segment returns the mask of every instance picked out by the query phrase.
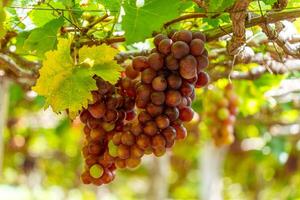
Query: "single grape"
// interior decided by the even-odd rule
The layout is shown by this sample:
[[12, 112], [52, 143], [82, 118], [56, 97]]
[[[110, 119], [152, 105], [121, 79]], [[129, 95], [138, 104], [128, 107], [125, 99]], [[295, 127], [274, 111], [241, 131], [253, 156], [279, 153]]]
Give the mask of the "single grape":
[[170, 53], [171, 52], [172, 40], [170, 39], [164, 39], [160, 41], [158, 48], [159, 52], [166, 55]]
[[168, 90], [166, 93], [166, 104], [171, 107], [173, 107], [177, 106], [181, 103], [182, 97], [180, 93], [181, 92], [179, 92], [175, 90]]
[[170, 121], [171, 122], [172, 122], [178, 119], [179, 115], [179, 111], [178, 108], [174, 107], [167, 107], [164, 112], [164, 114], [166, 114]]
[[196, 57], [197, 63], [197, 71], [198, 73], [202, 70], [208, 67], [209, 63], [208, 57], [203, 55], [198, 56]]
[[153, 53], [151, 54], [150, 54], [148, 58], [148, 62], [150, 66], [153, 70], [157, 70], [156, 71], [161, 69], [164, 65], [164, 59], [162, 55], [158, 53]]
[[191, 31], [185, 30], [180, 30], [182, 31], [178, 31], [176, 35], [176, 40], [179, 41], [183, 41], [187, 43], [190, 43], [192, 40], [192, 35]]
[[164, 108], [162, 107], [164, 106], [159, 106], [152, 103], [149, 103], [146, 108], [147, 112], [153, 117], [155, 117], [161, 114], [162, 113]]
[[160, 147], [153, 149], [153, 152], [155, 156], [159, 157], [165, 154], [166, 150], [166, 147]]
[[154, 149], [158, 148], [165, 147], [166, 143], [166, 141], [164, 137], [165, 136], [159, 135], [154, 135], [156, 136], [152, 137], [152, 146]]
[[203, 33], [199, 31], [196, 31], [192, 33], [193, 40], [194, 39], [201, 39], [204, 43], [206, 41], [206, 37]]
[[193, 39], [190, 44], [190, 51], [193, 56], [200, 56], [203, 52], [205, 48], [204, 46], [204, 42], [200, 39]]
[[150, 114], [146, 111], [141, 111], [143, 112], [140, 112], [138, 116], [138, 120], [142, 123], [146, 123], [146, 122], [151, 120], [152, 118]]
[[153, 92], [151, 95], [151, 102], [156, 105], [162, 105], [165, 101], [165, 93], [163, 92]]
[[135, 70], [132, 65], [130, 65], [126, 67], [125, 72], [126, 76], [131, 79], [133, 79], [137, 78], [139, 74], [138, 71]]
[[140, 135], [143, 131], [143, 128], [141, 124], [139, 123], [135, 123], [134, 125], [133, 123], [130, 129], [131, 133], [136, 136]]
[[190, 79], [196, 76], [197, 74], [197, 61], [194, 56], [190, 55], [188, 55], [180, 60], [180, 64], [179, 71], [181, 76], [186, 79]]
[[190, 50], [189, 46], [184, 42], [182, 41], [178, 41], [174, 43], [171, 48], [171, 51], [174, 58], [179, 59], [183, 58], [183, 57], [188, 55]]
[[193, 85], [185, 81], [184, 81], [181, 86], [180, 91], [183, 96], [190, 96], [192, 93], [194, 89]]
[[142, 134], [137, 137], [137, 142], [135, 143], [139, 146], [138, 147], [144, 150], [146, 150], [151, 144], [150, 138], [146, 135]]
[[112, 140], [112, 142], [116, 145], [117, 145], [121, 144], [122, 132], [116, 132], [113, 137]]
[[165, 115], [160, 115], [156, 117], [155, 120], [156, 123], [158, 128], [163, 129], [167, 128], [170, 124], [170, 122], [169, 118]]
[[138, 57], [134, 57], [132, 61], [132, 63], [133, 69], [139, 72], [143, 71], [144, 70], [149, 67], [149, 65], [147, 57], [143, 56], [136, 56]]
[[102, 103], [96, 103], [92, 105], [89, 105], [88, 108], [89, 113], [95, 118], [99, 119], [100, 118], [104, 116], [106, 112], [106, 106], [105, 104], [101, 102]]
[[128, 131], [126, 133], [125, 131], [122, 135], [121, 140], [122, 144], [129, 146], [133, 145], [135, 142], [135, 136]]
[[128, 158], [130, 159], [126, 159], [125, 162], [127, 167], [130, 168], [136, 168], [141, 163], [141, 159], [139, 158]]
[[130, 154], [130, 148], [127, 146], [123, 144], [120, 144], [118, 147], [118, 157], [122, 159], [126, 159], [129, 158]]
[[131, 155], [131, 157], [136, 158], [141, 158], [144, 154], [144, 150], [140, 148], [139, 148], [137, 144], [133, 145], [132, 145], [130, 149]]
[[167, 81], [169, 88], [174, 89], [179, 89], [182, 83], [182, 80], [180, 76], [174, 73], [170, 75], [169, 75], [167, 79]]
[[200, 73], [198, 75], [198, 79], [195, 86], [197, 88], [203, 87], [207, 85], [209, 81], [209, 76], [206, 72], [200, 71]]
[[150, 121], [146, 122], [146, 123], [143, 130], [144, 130], [144, 133], [150, 136], [152, 136], [156, 134], [157, 134], [158, 130], [158, 128], [155, 122], [153, 121]]
[[165, 63], [166, 67], [170, 70], [177, 70], [179, 67], [179, 62], [174, 56], [170, 54], [171, 55], [168, 55], [165, 59]]
[[167, 80], [163, 77], [165, 76], [157, 76], [152, 82], [152, 86], [154, 90], [159, 91], [164, 91], [167, 87]]
[[185, 122], [191, 121], [192, 120], [194, 115], [194, 110], [193, 112], [192, 108], [188, 107], [184, 107], [179, 110], [180, 116], [179, 114], [179, 119]]

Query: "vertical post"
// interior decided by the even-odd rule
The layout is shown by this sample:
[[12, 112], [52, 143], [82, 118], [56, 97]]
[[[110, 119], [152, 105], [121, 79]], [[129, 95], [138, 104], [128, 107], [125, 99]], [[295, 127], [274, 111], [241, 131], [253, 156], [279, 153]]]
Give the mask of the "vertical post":
[[3, 138], [5, 126], [6, 126], [6, 122], [8, 106], [8, 100], [9, 94], [8, 96], [9, 90], [9, 82], [5, 77], [1, 76], [0, 77], [0, 176], [2, 176], [3, 170], [2, 172], [3, 167], [4, 149], [4, 138]]
[[151, 166], [149, 172], [149, 188], [147, 198], [147, 200], [160, 200], [167, 199], [168, 193], [168, 178], [170, 169], [169, 168], [169, 156], [167, 152], [164, 156], [158, 158], [154, 156], [153, 157]]
[[201, 153], [201, 156], [199, 160], [199, 177], [201, 181], [200, 187], [199, 190], [201, 199], [212, 200], [222, 200], [223, 198], [222, 192], [223, 188], [222, 173], [221, 169], [222, 170], [224, 158], [226, 154], [226, 147], [217, 147], [211, 142], [209, 142], [205, 144]]

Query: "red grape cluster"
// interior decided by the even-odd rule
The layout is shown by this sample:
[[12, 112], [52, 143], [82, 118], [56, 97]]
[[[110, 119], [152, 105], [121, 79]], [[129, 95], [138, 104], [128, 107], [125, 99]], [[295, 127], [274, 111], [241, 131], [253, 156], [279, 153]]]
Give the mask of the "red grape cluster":
[[192, 100], [195, 98], [195, 88], [203, 87], [208, 83], [209, 79], [208, 75], [203, 70], [208, 64], [207, 52], [204, 47], [205, 37], [201, 32], [194, 32], [183, 30], [169, 35], [169, 37], [159, 33], [154, 39], [155, 48], [150, 52], [152, 52], [148, 57], [142, 56], [135, 57], [132, 62], [132, 67], [127, 73], [129, 77], [132, 71], [137, 71], [141, 73], [140, 80], [137, 84], [136, 93], [136, 105], [140, 110], [138, 117], [138, 121], [134, 127], [139, 127], [139, 132], [136, 139], [138, 147], [147, 152], [152, 152], [157, 156], [161, 156], [166, 152], [166, 148], [172, 147], [176, 139], [184, 139], [187, 134], [186, 128], [183, 126], [183, 122], [187, 122], [192, 120], [194, 113], [191, 107]]
[[209, 93], [206, 99], [209, 101], [209, 105], [215, 105], [206, 107], [206, 114], [208, 118], [209, 124], [208, 122], [209, 129], [211, 132], [216, 146], [219, 146], [231, 144], [234, 140], [234, 124], [236, 119], [238, 103], [238, 99], [234, 91], [232, 84], [228, 84], [223, 90], [219, 90], [215, 89]]
[[[136, 168], [140, 163], [143, 155], [152, 153], [157, 156], [162, 156], [166, 150], [174, 145], [176, 139], [184, 139], [188, 133], [182, 123], [192, 120], [194, 113], [191, 107], [192, 100], [195, 98], [195, 88], [202, 87], [208, 83], [209, 77], [203, 70], [208, 64], [207, 52], [204, 47], [205, 37], [201, 32], [192, 32], [183, 30], [173, 33], [170, 37], [160, 34], [153, 39], [156, 47], [149, 56], [140, 56], [133, 58], [132, 63], [126, 67], [125, 72], [122, 77], [115, 86], [108, 83], [97, 77], [98, 91], [93, 91], [94, 101], [89, 104], [88, 108], [81, 111], [81, 120], [85, 125], [84, 130], [86, 137], [86, 141], [82, 151], [85, 158], [86, 169], [82, 176], [83, 183], [91, 183], [99, 185], [111, 182], [114, 178], [116, 168]], [[137, 107], [139, 112], [137, 118], [134, 107]]]
[[110, 143], [115, 131], [122, 131], [126, 121], [130, 121], [134, 118], [135, 114], [134, 108], [135, 104], [134, 98], [127, 94], [128, 92], [117, 85], [116, 87], [108, 83], [97, 77], [96, 78], [98, 89], [97, 91], [92, 91], [93, 97], [93, 102], [90, 102], [87, 109], [85, 109], [81, 112], [80, 119], [84, 125], [85, 140], [82, 152], [85, 159], [85, 170], [81, 177], [84, 183], [88, 184], [91, 183], [98, 185], [109, 183], [115, 178], [115, 170], [116, 168], [114, 158], [111, 154]]

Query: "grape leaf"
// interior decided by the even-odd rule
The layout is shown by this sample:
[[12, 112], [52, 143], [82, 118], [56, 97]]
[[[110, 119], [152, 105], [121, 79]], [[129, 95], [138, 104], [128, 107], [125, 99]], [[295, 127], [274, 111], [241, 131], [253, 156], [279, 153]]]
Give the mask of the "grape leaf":
[[228, 8], [232, 6], [234, 4], [235, 0], [210, 0], [208, 4], [208, 11], [211, 12], [219, 12], [223, 11]]
[[43, 54], [47, 51], [54, 49], [55, 46], [57, 41], [57, 32], [62, 25], [63, 25], [64, 21], [63, 17], [59, 17], [61, 18], [51, 20], [50, 22], [46, 23], [43, 27], [37, 28], [33, 30], [32, 31], [27, 39], [24, 44], [24, 48], [34, 53], [39, 56], [43, 56]]
[[5, 18], [6, 20], [5, 12], [2, 6], [0, 8], [0, 39], [4, 36], [6, 32], [4, 26]]
[[276, 0], [263, 0], [263, 2], [267, 5], [272, 5], [278, 1]]
[[79, 62], [82, 63], [87, 63], [94, 67], [93, 70], [94, 73], [110, 83], [115, 84], [119, 78], [122, 70], [123, 70], [123, 68], [119, 66], [115, 60], [114, 61], [114, 57], [118, 52], [117, 50], [109, 46], [105, 45], [100, 45], [102, 46], [90, 47], [82, 47], [79, 51]]
[[97, 0], [97, 2], [101, 3], [104, 7], [110, 11], [112, 15], [113, 15], [117, 14], [120, 10], [122, 4], [122, 0]]
[[122, 23], [122, 27], [125, 33], [126, 42], [130, 44], [135, 42], [142, 41], [148, 37], [151, 37], [152, 32], [160, 29], [165, 22], [174, 18], [179, 15], [180, 0], [145, 0], [144, 6], [140, 7], [136, 6], [136, 0], [130, 0], [124, 4], [125, 15], [123, 18]]
[[46, 97], [46, 106], [51, 106], [54, 112], [59, 112], [68, 109], [70, 117], [74, 118], [83, 107], [87, 107], [89, 101], [92, 97], [90, 91], [97, 89], [96, 82], [93, 78], [95, 74], [112, 83], [116, 83], [120, 76], [122, 68], [113, 59], [118, 51], [115, 49], [106, 45], [103, 45], [95, 47], [84, 47], [79, 50], [79, 60], [80, 64], [76, 65], [71, 58], [70, 53], [71, 40], [65, 39], [59, 39], [57, 50], [50, 51], [45, 54], [45, 58], [42, 67], [39, 72], [40, 76], [36, 84], [32, 89], [37, 92], [37, 93]]
[[[56, 13], [51, 11], [40, 10], [38, 9], [49, 8], [49, 6], [44, 4], [40, 4], [42, 5], [36, 5], [35, 8], [37, 9], [32, 10], [29, 14], [30, 19], [32, 20], [34, 24], [38, 26], [42, 26], [49, 22], [50, 21], [56, 18], [58, 18], [57, 17]], [[63, 9], [64, 7], [62, 3], [60, 2], [52, 2], [49, 4], [55, 8]]]

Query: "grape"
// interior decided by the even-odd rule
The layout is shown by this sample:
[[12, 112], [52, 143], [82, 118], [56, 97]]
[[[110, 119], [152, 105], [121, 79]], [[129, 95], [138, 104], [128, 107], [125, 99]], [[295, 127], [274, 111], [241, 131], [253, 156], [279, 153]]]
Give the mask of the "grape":
[[164, 39], [160, 41], [158, 48], [159, 52], [166, 55], [170, 53], [171, 52], [172, 40], [170, 39]]
[[99, 140], [103, 139], [105, 135], [104, 130], [100, 127], [96, 128], [98, 129], [94, 129], [90, 130], [90, 135], [89, 135], [92, 140]]
[[162, 68], [164, 64], [164, 60], [163, 56], [158, 53], [154, 53], [150, 54], [148, 58], [148, 62], [150, 66], [153, 70], [157, 70], [156, 71], [161, 69]]
[[205, 48], [204, 46], [204, 42], [200, 39], [193, 39], [190, 44], [190, 51], [193, 56], [200, 56], [203, 52]]
[[137, 98], [140, 97], [143, 99], [145, 99], [145, 100], [150, 98], [151, 90], [151, 86], [144, 84], [142, 85], [140, 85], [137, 89]]
[[165, 58], [165, 63], [166, 67], [170, 70], [177, 70], [179, 67], [179, 63], [177, 59], [172, 55], [171, 54], [169, 55]]
[[98, 119], [104, 116], [106, 111], [106, 107], [104, 103], [100, 102], [102, 103], [96, 103], [92, 105], [89, 105], [88, 108], [89, 113], [95, 118], [99, 118]]
[[178, 140], [182, 140], [182, 139], [186, 138], [187, 134], [187, 132], [186, 128], [182, 125], [178, 125], [174, 127], [176, 131], [176, 139]]
[[151, 120], [152, 119], [151, 115], [147, 112], [146, 111], [142, 111], [140, 114], [139, 112], [138, 119], [141, 123], [146, 123], [146, 122]]
[[177, 59], [180, 59], [188, 55], [190, 50], [189, 46], [184, 42], [180, 41], [175, 42], [172, 46], [171, 49], [171, 50], [173, 57]]
[[87, 110], [83, 110], [85, 111], [81, 112], [80, 117], [81, 122], [85, 124], [87, 123], [88, 119], [90, 116], [89, 112]]
[[206, 37], [205, 36], [202, 32], [198, 31], [196, 31], [192, 33], [193, 40], [194, 39], [201, 39], [204, 43], [206, 41]]
[[121, 144], [122, 132], [116, 132], [113, 137], [112, 140], [115, 145], [117, 145]]
[[168, 106], [173, 107], [177, 106], [181, 103], [182, 97], [180, 93], [181, 92], [179, 92], [175, 90], [168, 90], [166, 94], [166, 103]]
[[202, 70], [208, 67], [209, 63], [208, 57], [203, 55], [198, 56], [196, 57], [197, 63], [197, 71], [198, 73]]
[[126, 165], [125, 160], [118, 158], [115, 160], [115, 163], [116, 167], [122, 169], [126, 167]]
[[219, 109], [217, 113], [217, 117], [221, 120], [225, 120], [225, 119], [229, 118], [230, 114], [229, 110], [227, 108], [223, 107], [224, 108]]
[[190, 31], [186, 30], [180, 30], [182, 31], [178, 31], [176, 35], [176, 40], [178, 41], [182, 41], [188, 43], [190, 43], [192, 40], [192, 33]]
[[127, 167], [130, 168], [135, 168], [141, 163], [141, 159], [139, 158], [128, 158], [130, 159], [126, 159], [125, 162]]
[[168, 86], [172, 89], [179, 89], [182, 83], [182, 80], [180, 76], [176, 74], [172, 74], [168, 76], [167, 80]]
[[153, 121], [150, 121], [146, 122], [146, 123], [143, 130], [145, 134], [150, 135], [148, 136], [152, 136], [154, 135], [158, 132], [158, 128], [155, 122]]
[[198, 74], [198, 79], [196, 83], [195, 87], [198, 88], [202, 87], [208, 84], [209, 80], [209, 77], [207, 73], [202, 71]]
[[120, 144], [118, 147], [118, 152], [117, 150], [118, 156], [118, 157], [122, 159], [126, 159], [129, 158], [130, 154], [130, 148], [127, 146], [123, 144]]
[[106, 115], [105, 113], [104, 120], [107, 122], [115, 122], [118, 118], [118, 112], [115, 110], [107, 110]]
[[149, 103], [146, 108], [147, 112], [153, 117], [155, 117], [159, 115], [163, 112], [163, 106], [159, 106], [152, 103]]
[[132, 80], [126, 77], [120, 80], [121, 84], [120, 82], [122, 89], [126, 90], [132, 87], [133, 85], [133, 84]]
[[174, 128], [171, 126], [167, 127], [166, 129], [164, 129], [162, 133], [166, 140], [166, 147], [168, 148], [172, 146], [173, 146], [174, 142], [176, 138], [176, 132], [175, 128]]
[[83, 129], [86, 136], [90, 136], [91, 129], [86, 125], [85, 125]]
[[168, 107], [166, 108], [164, 113], [168, 116], [169, 120], [172, 122], [178, 119], [179, 115], [179, 111], [178, 108], [174, 107]]
[[134, 144], [135, 142], [135, 136], [133, 135], [128, 131], [124, 133], [123, 132], [121, 139], [122, 144], [130, 146]]
[[165, 147], [166, 143], [166, 142], [165, 138], [161, 135], [154, 135], [156, 136], [152, 137], [152, 146], [154, 149], [158, 148]]
[[104, 171], [102, 166], [98, 164], [94, 164], [89, 170], [89, 172], [91, 176], [92, 177], [96, 179], [101, 177], [103, 175]]
[[147, 57], [143, 56], [138, 56], [134, 58], [133, 57], [132, 63], [133, 69], [139, 72], [143, 71], [144, 70], [149, 67], [149, 65]]
[[106, 107], [109, 109], [114, 109], [118, 107], [118, 99], [115, 97], [109, 97], [106, 101]]
[[163, 92], [153, 92], [151, 95], [151, 102], [156, 105], [162, 105], [165, 101], [165, 93]]
[[190, 96], [192, 93], [194, 89], [192, 84], [191, 84], [187, 82], [183, 82], [183, 84], [181, 86], [180, 91], [183, 96]]
[[164, 91], [167, 87], [167, 82], [166, 80], [163, 76], [159, 76], [155, 78], [154, 79], [152, 82], [152, 86], [154, 90], [159, 91]]
[[179, 119], [186, 122], [187, 122], [192, 120], [194, 115], [194, 111], [189, 107], [184, 107], [180, 109], [179, 114], [180, 112]]
[[169, 118], [165, 115], [159, 115], [159, 116], [155, 118], [155, 121], [158, 128], [163, 129], [167, 128], [170, 124], [170, 122]]
[[181, 76], [186, 79], [190, 79], [196, 76], [197, 72], [197, 61], [194, 56], [190, 55], [187, 56], [180, 60], [180, 64], [179, 71]]
[[105, 170], [105, 172], [101, 178], [104, 184], [105, 183], [106, 184], [110, 182], [114, 179], [114, 174], [111, 172], [107, 170], [106, 172]]
[[140, 99], [142, 98], [137, 98], [136, 101], [136, 106], [139, 108], [146, 108], [148, 101], [149, 100]]
[[139, 74], [138, 71], [135, 70], [132, 65], [130, 65], [126, 67], [125, 72], [126, 76], [131, 79], [133, 79], [137, 78]]
[[154, 41], [155, 46], [158, 47], [160, 42], [164, 39], [167, 39], [168, 37], [162, 34], [159, 34], [155, 36]]
[[141, 158], [144, 154], [144, 150], [143, 150], [140, 148], [139, 148], [137, 144], [132, 146], [131, 145], [130, 151], [131, 157], [136, 158]]
[[155, 156], [159, 157], [165, 154], [166, 150], [166, 148], [164, 147], [159, 147], [154, 149], [153, 148], [153, 152]]
[[137, 142], [136, 142], [139, 148], [140, 148], [144, 150], [146, 150], [151, 144], [150, 138], [147, 136], [143, 134], [141, 136], [140, 134], [137, 138]]
[[99, 144], [95, 142], [91, 142], [88, 146], [88, 149], [89, 153], [93, 155], [97, 155], [101, 153], [102, 148], [101, 148], [100, 144]]
[[142, 82], [148, 84], [152, 83], [152, 81], [156, 76], [156, 71], [154, 69], [150, 68], [146, 69], [141, 73], [141, 78]]
[[93, 129], [97, 128], [99, 126], [100, 122], [96, 119], [92, 117], [90, 117], [87, 122], [87, 124], [88, 128]]
[[91, 175], [90, 177], [89, 171], [88, 173], [87, 171], [81, 174], [81, 179], [84, 184], [90, 184], [92, 179]]
[[131, 133], [136, 136], [140, 135], [143, 131], [143, 128], [141, 124], [140, 123], [136, 123], [132, 125], [130, 129]]

